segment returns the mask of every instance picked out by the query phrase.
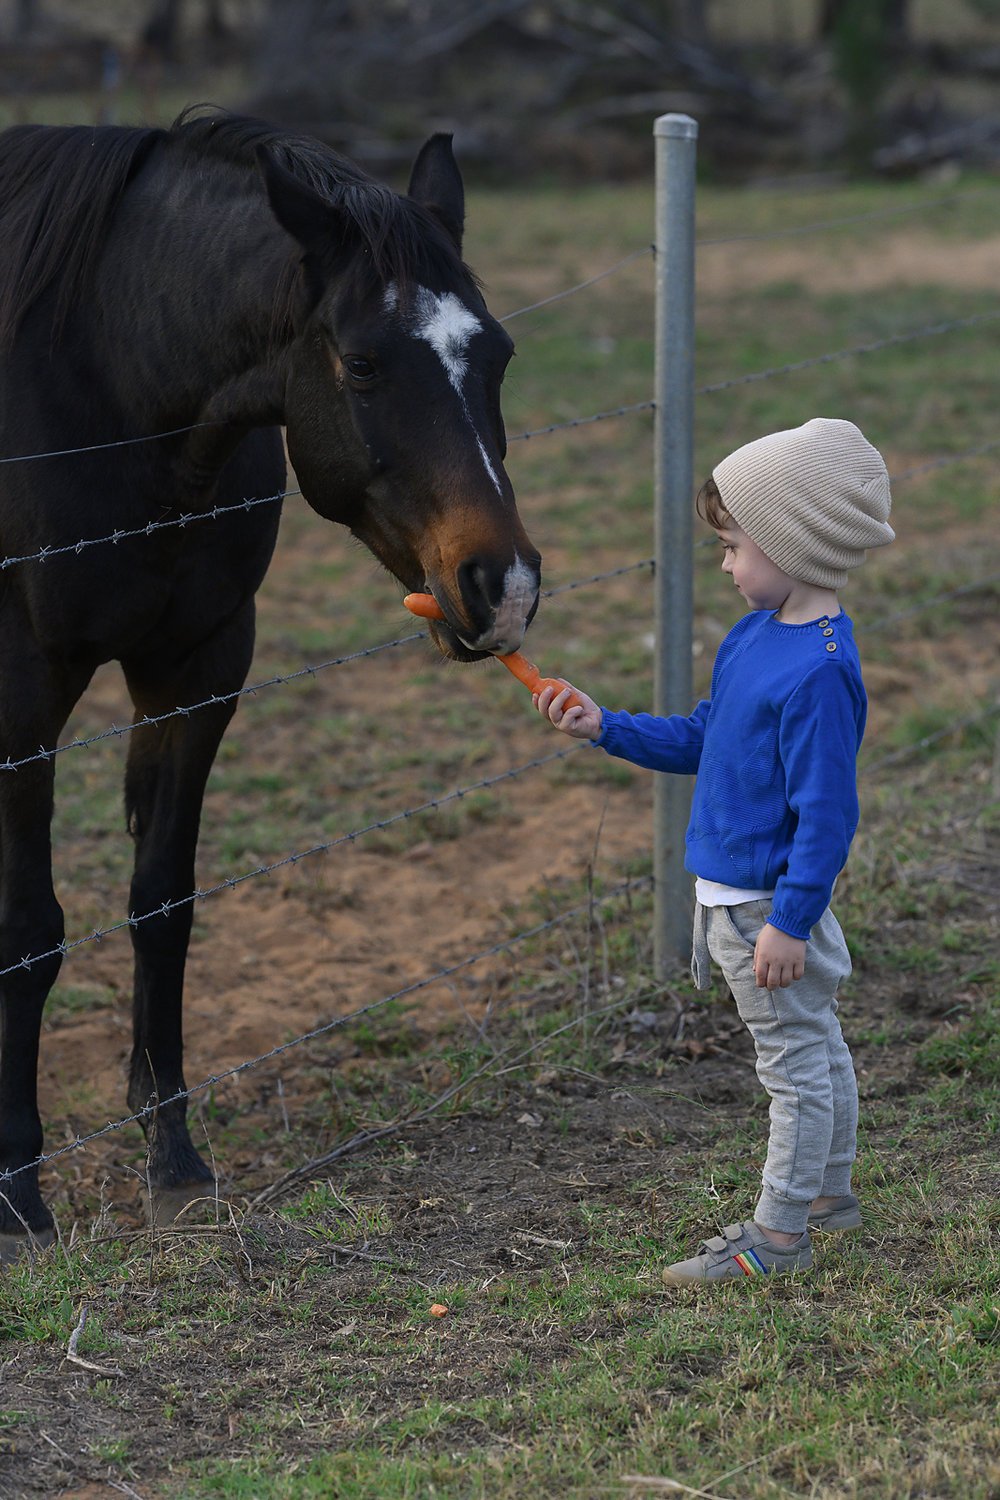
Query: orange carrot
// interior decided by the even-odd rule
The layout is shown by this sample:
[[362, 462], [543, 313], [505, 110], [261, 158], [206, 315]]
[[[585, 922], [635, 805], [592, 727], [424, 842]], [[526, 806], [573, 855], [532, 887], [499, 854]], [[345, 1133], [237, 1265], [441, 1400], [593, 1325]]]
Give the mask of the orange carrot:
[[[557, 692], [563, 690], [564, 684], [555, 679], [542, 677], [538, 667], [519, 651], [504, 655], [498, 655], [497, 659], [533, 694], [540, 693], [545, 687], [553, 687]], [[445, 613], [432, 594], [412, 593], [404, 597], [404, 605], [413, 614], [423, 618], [444, 620]], [[566, 707], [579, 706], [580, 700], [574, 693], [567, 702]]]
[[421, 593], [411, 593], [405, 596], [403, 603], [408, 610], [415, 615], [424, 618], [441, 620], [445, 619], [445, 613], [432, 594]]
[[[533, 694], [541, 693], [547, 687], [553, 687], [557, 693], [564, 690], [565, 684], [558, 680], [542, 676], [538, 667], [520, 652], [515, 652], [508, 655], [501, 655], [496, 658]], [[564, 707], [579, 706], [580, 700], [576, 694], [571, 694]]]

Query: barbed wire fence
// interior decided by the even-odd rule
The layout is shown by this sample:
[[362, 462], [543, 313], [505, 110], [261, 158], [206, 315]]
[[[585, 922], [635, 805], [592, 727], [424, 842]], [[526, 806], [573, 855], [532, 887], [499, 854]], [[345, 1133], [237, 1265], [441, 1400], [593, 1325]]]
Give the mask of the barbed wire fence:
[[[653, 881], [647, 876], [625, 882], [431, 974], [204, 1079], [169, 1099], [155, 1100], [144, 1109], [121, 1117], [41, 1155], [20, 1172], [45, 1165], [142, 1121], [164, 1105], [201, 1095], [218, 1085], [365, 1018], [476, 965], [584, 917], [592, 921], [596, 907], [630, 900], [637, 891], [649, 891]], [[104, 924], [42, 952], [30, 953], [0, 972], [0, 978], [126, 930], [184, 905], [193, 905], [267, 875], [460, 801], [468, 795], [561, 762], [587, 746], [575, 745], [498, 772], [307, 847], [224, 878], [178, 900]], [[224, 695], [214, 695], [153, 718], [141, 717], [128, 725], [111, 724], [104, 730], [15, 759], [0, 760], [0, 774], [14, 775], [27, 765], [124, 737], [140, 727], [195, 713], [202, 708], [281, 687], [357, 661], [370, 659], [426, 637], [427, 631], [416, 631], [340, 656], [291, 668]], [[692, 393], [704, 398], [850, 358], [862, 358], [920, 340], [939, 338], [992, 323], [1000, 317], [1000, 307], [962, 318], [935, 321], [903, 332], [699, 386]], [[43, 548], [31, 555], [0, 557], [0, 575], [5, 571], [149, 536], [166, 529], [209, 524], [233, 512], [277, 503], [300, 493], [292, 488], [276, 495], [123, 530]], [[944, 195], [933, 202], [903, 205], [759, 233], [699, 240], [699, 247], [822, 233], [832, 228], [878, 221], [894, 215], [928, 212], [966, 198], [991, 194], [991, 188]], [[936, 592], [878, 620], [858, 625], [859, 630], [887, 632], [896, 624], [971, 594], [1000, 588], [1000, 574], [991, 574], [955, 588]], [[869, 775], [929, 749], [947, 737], [998, 717], [1000, 703], [992, 703], [867, 764], [862, 773]], [[509, 442], [525, 442], [601, 422], [654, 412], [656, 402], [652, 399], [571, 418], [510, 436]], [[648, 245], [629, 254], [599, 274], [507, 315], [505, 322], [586, 291], [644, 257], [656, 258], [656, 248]], [[1000, 448], [1000, 439], [940, 456], [890, 476], [894, 487], [932, 471], [988, 455]], [[548, 599], [639, 571], [655, 572], [656, 559], [646, 556], [545, 591]], [[31, 463], [176, 435], [179, 430], [111, 444], [99, 444], [51, 453], [0, 456], [0, 464]], [[0, 1174], [0, 1190], [15, 1175], [16, 1171]]]

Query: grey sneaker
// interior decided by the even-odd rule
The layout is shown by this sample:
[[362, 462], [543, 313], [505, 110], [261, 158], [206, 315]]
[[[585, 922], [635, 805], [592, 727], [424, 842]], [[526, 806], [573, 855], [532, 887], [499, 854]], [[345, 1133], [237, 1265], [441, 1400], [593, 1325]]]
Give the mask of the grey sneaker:
[[859, 1230], [862, 1226], [859, 1201], [854, 1195], [848, 1194], [826, 1209], [818, 1212], [810, 1211], [807, 1227], [809, 1232], [825, 1233], [850, 1232]]
[[812, 1267], [812, 1252], [808, 1232], [804, 1233], [798, 1242], [786, 1248], [774, 1245], [752, 1220], [725, 1227], [721, 1235], [705, 1241], [694, 1258], [667, 1266], [662, 1273], [662, 1280], [669, 1285], [682, 1285], [726, 1279], [805, 1271]]

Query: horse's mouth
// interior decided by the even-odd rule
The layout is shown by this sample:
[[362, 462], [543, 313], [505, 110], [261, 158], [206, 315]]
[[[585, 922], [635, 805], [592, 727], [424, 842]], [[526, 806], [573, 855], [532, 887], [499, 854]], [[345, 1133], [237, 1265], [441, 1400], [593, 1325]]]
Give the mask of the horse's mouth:
[[449, 660], [464, 663], [470, 663], [487, 659], [494, 653], [469, 647], [446, 621], [429, 621], [430, 636], [441, 655]]

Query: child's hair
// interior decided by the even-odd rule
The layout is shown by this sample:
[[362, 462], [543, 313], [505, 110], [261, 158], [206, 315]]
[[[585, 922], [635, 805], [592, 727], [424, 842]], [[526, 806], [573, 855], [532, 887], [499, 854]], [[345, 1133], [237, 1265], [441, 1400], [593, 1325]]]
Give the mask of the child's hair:
[[717, 485], [713, 477], [709, 477], [702, 486], [696, 498], [696, 509], [698, 514], [714, 530], [721, 530], [733, 525], [733, 519], [725, 507]]

